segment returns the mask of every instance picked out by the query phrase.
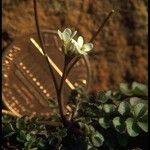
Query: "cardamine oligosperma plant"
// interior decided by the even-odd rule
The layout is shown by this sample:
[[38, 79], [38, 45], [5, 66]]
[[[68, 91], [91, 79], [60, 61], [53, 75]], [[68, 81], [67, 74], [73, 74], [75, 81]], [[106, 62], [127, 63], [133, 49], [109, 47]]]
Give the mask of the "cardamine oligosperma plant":
[[2, 148], [6, 147], [7, 148], [15, 144], [14, 146], [19, 149], [23, 149], [27, 150], [31, 149], [38, 150], [38, 149], [45, 150], [51, 149], [70, 150], [91, 150], [106, 149], [110, 150], [127, 149], [128, 142], [131, 137], [136, 137], [143, 133], [148, 131], [148, 108], [147, 99], [148, 93], [147, 86], [133, 81], [132, 86], [122, 82], [117, 90], [101, 91], [96, 94], [87, 94], [81, 87], [71, 91], [68, 104], [75, 110], [73, 114], [71, 119], [76, 123], [76, 127], [80, 129], [83, 134], [77, 134], [70, 129], [65, 127], [61, 124], [57, 126], [53, 126], [44, 123], [40, 125], [40, 121], [50, 121], [55, 123], [59, 121], [58, 108], [58, 104], [50, 99], [49, 103], [51, 108], [55, 108], [55, 113], [47, 119], [38, 117], [29, 119], [25, 117], [20, 118], [16, 118], [5, 115], [3, 115], [2, 119], [3, 139], [6, 144]]
[[[93, 44], [91, 43], [84, 43], [83, 37], [81, 36], [78, 37], [76, 41], [75, 38], [77, 31], [74, 31], [74, 33], [71, 29], [67, 28], [62, 32], [59, 29], [58, 31], [58, 35], [60, 38], [62, 42], [62, 51], [64, 54], [64, 65], [62, 73], [62, 75], [60, 83], [57, 83], [54, 75], [53, 77], [53, 81], [56, 81], [54, 82], [56, 93], [56, 98], [58, 102], [58, 105], [61, 119], [62, 119], [63, 124], [65, 124], [68, 126], [70, 126], [71, 123], [70, 122], [66, 117], [66, 110], [64, 105], [63, 92], [63, 87], [65, 80], [67, 77], [69, 73], [73, 67], [76, 63], [82, 56], [83, 55], [87, 55], [88, 52], [93, 48]], [[51, 71], [52, 72], [51, 66], [49, 66]]]
[[[140, 133], [148, 131], [148, 117], [147, 98], [148, 94], [147, 86], [136, 82], [133, 82], [131, 86], [124, 83], [120, 84], [119, 89], [115, 91], [102, 91], [95, 95], [88, 95], [82, 88], [78, 88], [72, 91], [70, 95], [68, 104], [67, 106], [71, 109], [65, 114], [61, 114], [62, 104], [60, 108], [59, 100], [62, 101], [61, 97], [59, 97], [62, 92], [59, 88], [57, 95], [58, 94], [59, 101], [54, 101], [53, 99], [49, 99], [49, 105], [54, 111], [53, 115], [46, 119], [41, 117], [28, 119], [25, 117], [15, 119], [8, 116], [3, 116], [2, 121], [3, 135], [3, 139], [7, 141], [5, 147], [9, 147], [11, 144], [9, 143], [15, 143], [17, 148], [30, 149], [45, 149], [80, 150], [94, 150], [106, 148], [115, 150], [119, 147], [125, 147], [128, 141], [128, 137], [137, 137]], [[67, 27], [62, 33], [58, 29], [58, 33], [63, 45], [62, 49], [65, 56], [66, 68], [64, 68], [64, 72], [65, 76], [63, 75], [61, 83], [63, 83], [68, 73], [73, 66], [70, 67], [70, 69], [67, 68], [69, 64], [75, 57], [77, 61], [82, 55], [86, 55], [93, 47], [92, 43], [84, 43], [83, 37], [79, 36], [75, 41], [75, 36], [77, 32], [73, 32]], [[59, 119], [64, 115], [69, 123], [67, 126]], [[46, 124], [51, 121], [54, 124]], [[60, 83], [60, 88], [64, 85]], [[74, 60], [74, 65], [76, 62]], [[68, 72], [65, 71], [68, 69]]]
[[[51, 65], [48, 66], [51, 72], [55, 87], [57, 96], [57, 101], [49, 100], [49, 104], [51, 108], [54, 108], [54, 114], [47, 118], [36, 117], [29, 119], [28, 117], [16, 118], [7, 115], [3, 115], [2, 119], [3, 139], [6, 145], [2, 145], [1, 149], [13, 149], [36, 150], [42, 149], [43, 150], [47, 150], [52, 149], [57, 150], [88, 150], [107, 149], [116, 150], [120, 146], [126, 146], [127, 144], [128, 137], [136, 137], [142, 132], [148, 132], [148, 121], [147, 96], [147, 88], [145, 85], [134, 82], [130, 88], [127, 84], [121, 84], [119, 90], [115, 91], [102, 91], [95, 95], [89, 95], [81, 88], [73, 90], [70, 95], [70, 100], [68, 106], [72, 109], [68, 113], [67, 119], [62, 94], [64, 82], [68, 74], [74, 65], [82, 56], [87, 54], [93, 47], [92, 43], [106, 22], [114, 11], [112, 10], [102, 24], [96, 33], [94, 34], [89, 43], [84, 43], [83, 37], [74, 38], [78, 32], [72, 32], [68, 27], [62, 32], [58, 30], [58, 35], [62, 41], [62, 51], [65, 57], [63, 73], [60, 84], [57, 83]], [[37, 17], [36, 0], [34, 0], [35, 20], [42, 50], [48, 64], [48, 58], [43, 46]]]

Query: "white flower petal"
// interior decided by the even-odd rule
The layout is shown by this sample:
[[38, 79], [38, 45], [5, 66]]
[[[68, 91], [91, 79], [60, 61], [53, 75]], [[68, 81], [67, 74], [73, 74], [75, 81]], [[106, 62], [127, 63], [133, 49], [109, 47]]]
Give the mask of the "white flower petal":
[[67, 28], [63, 31], [63, 34], [67, 34], [71, 36], [72, 33], [71, 29]]
[[62, 33], [59, 29], [57, 32], [61, 40], [62, 39], [63, 39]]
[[72, 45], [71, 43], [70, 48], [73, 54], [74, 53], [76, 52], [76, 48], [73, 43]]
[[72, 38], [76, 35], [77, 31], [74, 31], [71, 37]]
[[62, 40], [64, 45], [63, 44], [64, 48], [64, 52], [65, 54], [69, 53], [67, 54], [73, 53], [79, 55], [86, 55], [88, 51], [89, 51], [93, 48], [93, 44], [92, 43], [88, 43], [84, 44], [84, 41], [82, 36], [79, 36], [77, 40], [77, 41], [72, 38], [76, 35], [77, 31], [72, 32], [69, 28], [67, 28], [62, 32], [58, 30], [58, 34], [61, 40]]
[[81, 36], [79, 36], [77, 42], [80, 48], [83, 46], [83, 41], [84, 43], [83, 38], [82, 36]]
[[86, 51], [90, 51], [93, 47], [93, 44], [91, 43], [87, 43], [83, 45], [82, 50], [88, 52]]
[[77, 49], [80, 49], [79, 45], [76, 40], [72, 39], [72, 41], [71, 41]]
[[69, 28], [66, 28], [63, 32], [62, 34], [64, 42], [67, 43], [71, 40], [71, 36], [72, 32]]
[[68, 33], [64, 33], [62, 34], [64, 42], [67, 43], [70, 41], [70, 35]]
[[75, 45], [77, 45], [77, 42], [73, 39], [71, 39], [71, 43]]

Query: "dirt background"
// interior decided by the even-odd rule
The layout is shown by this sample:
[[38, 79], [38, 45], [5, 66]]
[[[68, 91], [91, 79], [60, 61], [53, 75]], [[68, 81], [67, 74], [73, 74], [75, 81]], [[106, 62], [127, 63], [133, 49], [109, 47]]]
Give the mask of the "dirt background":
[[[90, 39], [92, 35], [102, 23], [104, 19], [113, 8], [116, 12], [107, 23], [102, 32], [98, 36], [94, 44], [94, 49], [90, 56], [91, 70], [92, 68], [93, 89], [97, 91], [103, 89], [105, 90], [115, 88], [119, 85], [120, 82], [129, 82], [136, 81], [148, 84], [147, 83], [148, 79], [147, 69], [148, 67], [148, 46], [147, 37], [148, 31], [147, 27], [148, 21], [148, 0], [38, 0], [38, 4], [40, 24], [41, 28], [46, 29], [60, 29], [68, 27], [74, 27], [79, 33], [85, 37], [86, 41]], [[2, 0], [2, 25], [3, 39], [2, 43], [4, 49], [17, 37], [29, 32], [35, 31], [35, 26], [33, 14], [33, 5], [32, 0]]]

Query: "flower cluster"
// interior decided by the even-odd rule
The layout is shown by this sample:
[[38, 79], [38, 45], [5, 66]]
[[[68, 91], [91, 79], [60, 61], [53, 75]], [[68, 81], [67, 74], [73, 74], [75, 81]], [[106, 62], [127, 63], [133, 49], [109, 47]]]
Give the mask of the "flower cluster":
[[89, 52], [93, 47], [93, 44], [91, 43], [85, 43], [84, 45], [84, 41], [82, 36], [79, 36], [76, 41], [74, 38], [76, 34], [77, 32], [78, 31], [72, 32], [71, 29], [67, 28], [62, 32], [59, 30], [58, 29], [58, 34], [63, 43], [64, 48], [64, 52], [65, 54], [69, 54], [72, 53], [70, 54], [82, 55], [86, 55], [88, 51]]

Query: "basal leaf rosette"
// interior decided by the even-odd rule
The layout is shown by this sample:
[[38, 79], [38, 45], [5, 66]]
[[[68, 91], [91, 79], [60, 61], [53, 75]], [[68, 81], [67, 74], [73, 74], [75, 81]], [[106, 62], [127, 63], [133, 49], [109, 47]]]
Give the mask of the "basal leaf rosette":
[[75, 53], [78, 55], [87, 55], [88, 52], [93, 48], [93, 44], [91, 43], [85, 43], [84, 45], [84, 41], [82, 36], [79, 36], [77, 40], [77, 41], [73, 39], [72, 38], [72, 43], [75, 47]]

